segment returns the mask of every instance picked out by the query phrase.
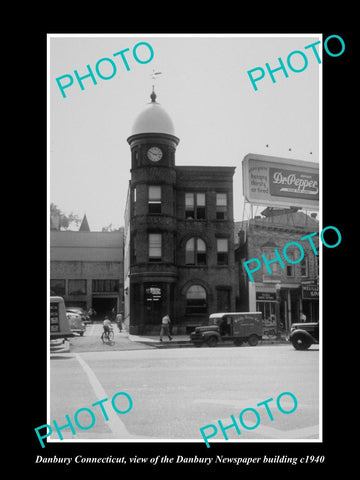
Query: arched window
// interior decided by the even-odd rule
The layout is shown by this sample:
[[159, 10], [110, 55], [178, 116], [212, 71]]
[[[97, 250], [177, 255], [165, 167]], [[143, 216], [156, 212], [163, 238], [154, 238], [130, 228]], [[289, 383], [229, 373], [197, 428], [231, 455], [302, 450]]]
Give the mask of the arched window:
[[191, 237], [186, 243], [185, 250], [185, 265], [206, 265], [206, 245], [204, 241], [200, 238]]
[[186, 295], [186, 314], [207, 314], [207, 297], [206, 290], [200, 285], [193, 285], [188, 288]]

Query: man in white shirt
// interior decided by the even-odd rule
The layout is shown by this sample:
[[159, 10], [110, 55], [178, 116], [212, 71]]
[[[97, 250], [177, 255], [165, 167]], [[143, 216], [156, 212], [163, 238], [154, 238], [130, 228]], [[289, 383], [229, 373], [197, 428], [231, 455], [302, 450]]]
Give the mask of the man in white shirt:
[[162, 343], [163, 335], [167, 335], [170, 341], [172, 340], [172, 337], [170, 335], [170, 318], [168, 314], [167, 314], [163, 316], [161, 324], [160, 336], [160, 340]]

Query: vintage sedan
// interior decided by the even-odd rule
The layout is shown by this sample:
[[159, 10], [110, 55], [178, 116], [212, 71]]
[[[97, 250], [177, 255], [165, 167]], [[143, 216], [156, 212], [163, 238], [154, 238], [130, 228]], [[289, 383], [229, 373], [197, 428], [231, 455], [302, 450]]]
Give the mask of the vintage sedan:
[[290, 335], [289, 339], [292, 344], [296, 350], [307, 350], [311, 345], [319, 343], [319, 323], [315, 322], [310, 322], [308, 323], [296, 323], [292, 324], [291, 329]]
[[86, 329], [86, 326], [82, 319], [81, 315], [77, 313], [69, 311], [67, 311], [66, 314], [67, 317], [69, 322], [70, 330], [74, 333], [79, 334], [77, 335], [83, 336]]

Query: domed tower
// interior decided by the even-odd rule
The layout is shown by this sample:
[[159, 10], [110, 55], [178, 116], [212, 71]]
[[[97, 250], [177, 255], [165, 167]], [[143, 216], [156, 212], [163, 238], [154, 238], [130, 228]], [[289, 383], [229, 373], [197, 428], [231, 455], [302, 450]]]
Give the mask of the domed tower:
[[130, 209], [130, 286], [129, 290], [130, 320], [130, 333], [158, 333], [161, 316], [166, 313], [173, 314], [174, 290], [177, 277], [177, 271], [175, 254], [176, 248], [176, 214], [175, 210], [176, 184], [175, 154], [179, 139], [175, 134], [174, 125], [169, 115], [156, 100], [155, 91], [150, 95], [151, 101], [139, 115], [134, 122], [131, 134], [127, 139], [131, 150], [131, 176], [129, 197]]

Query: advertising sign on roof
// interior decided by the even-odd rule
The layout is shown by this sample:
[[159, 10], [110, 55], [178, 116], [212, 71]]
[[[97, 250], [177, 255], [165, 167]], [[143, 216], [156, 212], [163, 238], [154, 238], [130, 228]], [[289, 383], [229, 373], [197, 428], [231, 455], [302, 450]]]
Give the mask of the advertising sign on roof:
[[305, 208], [311, 210], [318, 210], [319, 206], [319, 169], [318, 164], [312, 162], [268, 156], [250, 153], [244, 157], [242, 164], [243, 172], [243, 191], [245, 198], [249, 203], [257, 205], [266, 205], [276, 207], [294, 207]]

